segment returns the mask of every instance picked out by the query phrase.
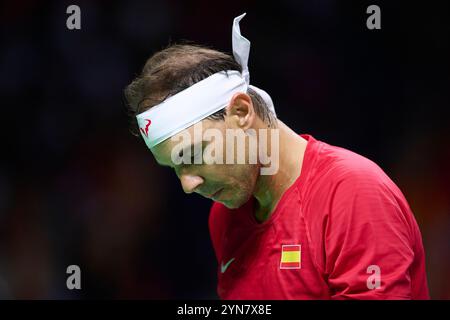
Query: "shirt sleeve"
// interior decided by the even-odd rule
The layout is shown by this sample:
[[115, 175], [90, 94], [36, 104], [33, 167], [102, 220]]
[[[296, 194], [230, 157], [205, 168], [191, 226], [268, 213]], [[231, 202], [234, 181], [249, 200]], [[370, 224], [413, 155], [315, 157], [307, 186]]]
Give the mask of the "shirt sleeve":
[[414, 219], [404, 197], [392, 181], [386, 176], [382, 170], [360, 169], [344, 173], [336, 184], [331, 198], [328, 221], [324, 231], [325, 271], [332, 299], [412, 299], [410, 268], [414, 260], [414, 240], [411, 235], [411, 219]]

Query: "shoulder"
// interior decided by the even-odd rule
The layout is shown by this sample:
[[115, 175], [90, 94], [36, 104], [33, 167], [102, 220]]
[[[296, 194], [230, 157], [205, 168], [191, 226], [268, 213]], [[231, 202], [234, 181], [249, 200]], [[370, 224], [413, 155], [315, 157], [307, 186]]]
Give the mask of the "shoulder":
[[373, 161], [359, 154], [344, 148], [322, 143], [323, 145], [319, 153], [314, 173], [311, 178], [318, 189], [325, 190], [332, 192], [340, 191], [343, 192], [347, 190], [349, 196], [365, 191], [368, 188], [373, 191], [380, 190], [389, 190], [398, 195], [399, 191], [397, 187], [385, 172]]
[[319, 186], [326, 195], [322, 197], [318, 192], [315, 198], [325, 203], [324, 214], [328, 220], [328, 232], [344, 235], [351, 234], [350, 238], [354, 237], [358, 241], [372, 237], [376, 238], [381, 235], [393, 242], [399, 243], [399, 238], [405, 242], [413, 241], [416, 225], [413, 213], [405, 197], [399, 188], [383, 170], [374, 162], [363, 156], [351, 151], [337, 147], [329, 146], [324, 148], [325, 154], [323, 161], [329, 163], [325, 174], [327, 178]]
[[339, 229], [343, 232], [356, 226], [376, 226], [380, 228], [396, 226], [404, 228], [405, 224], [411, 225], [412, 213], [406, 200], [399, 188], [377, 164], [368, 158], [346, 149], [333, 146], [324, 143], [322, 147], [309, 183], [305, 191], [305, 199], [308, 204], [308, 209], [305, 213], [308, 218], [315, 221], [315, 226], [321, 230], [326, 224], [329, 232], [331, 225], [333, 230]]

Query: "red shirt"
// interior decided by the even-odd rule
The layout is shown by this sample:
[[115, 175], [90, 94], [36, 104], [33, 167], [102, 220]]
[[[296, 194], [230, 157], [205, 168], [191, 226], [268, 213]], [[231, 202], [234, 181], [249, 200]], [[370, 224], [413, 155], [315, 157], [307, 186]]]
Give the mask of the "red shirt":
[[256, 221], [253, 210], [254, 197], [240, 208], [231, 210], [219, 203], [214, 203], [210, 211], [209, 226], [213, 245], [218, 262], [218, 294], [221, 299], [429, 299], [425, 269], [424, 252], [420, 231], [408, 203], [399, 189], [375, 163], [353, 152], [318, 141], [308, 135], [301, 136], [308, 141], [299, 178], [284, 193], [269, 219], [261, 224]]

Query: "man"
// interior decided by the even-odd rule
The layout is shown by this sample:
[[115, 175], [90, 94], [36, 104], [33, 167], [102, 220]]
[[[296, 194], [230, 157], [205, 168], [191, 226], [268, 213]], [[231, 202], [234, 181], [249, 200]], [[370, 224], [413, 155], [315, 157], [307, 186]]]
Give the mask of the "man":
[[[423, 247], [419, 229], [407, 202], [399, 189], [375, 163], [353, 152], [316, 140], [310, 135], [298, 135], [277, 118], [272, 101], [266, 92], [250, 85], [247, 64], [250, 42], [240, 35], [239, 24], [243, 15], [235, 19], [233, 27], [233, 57], [204, 47], [187, 45], [173, 45], [155, 54], [147, 61], [140, 76], [127, 87], [125, 92], [133, 118], [137, 119], [137, 128], [158, 163], [174, 169], [186, 193], [197, 193], [214, 200], [209, 219], [210, 234], [218, 262], [218, 294], [223, 299], [428, 299]], [[244, 144], [232, 144], [238, 135], [227, 135], [231, 132], [244, 132]], [[245, 162], [238, 162], [238, 151], [244, 151]]]

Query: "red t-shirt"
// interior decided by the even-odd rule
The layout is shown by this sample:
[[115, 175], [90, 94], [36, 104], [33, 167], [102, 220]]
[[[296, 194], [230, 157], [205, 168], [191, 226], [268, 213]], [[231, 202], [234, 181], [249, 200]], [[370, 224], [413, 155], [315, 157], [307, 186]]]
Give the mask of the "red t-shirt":
[[425, 268], [424, 253], [420, 231], [408, 203], [399, 189], [375, 163], [353, 152], [318, 141], [309, 135], [302, 135], [308, 142], [305, 152], [301, 174], [294, 184], [286, 190], [269, 219], [261, 224], [257, 222], [253, 213], [254, 197], [240, 208], [231, 210], [216, 201], [212, 206], [209, 219], [210, 234], [218, 262], [218, 294], [221, 299], [429, 299]]

